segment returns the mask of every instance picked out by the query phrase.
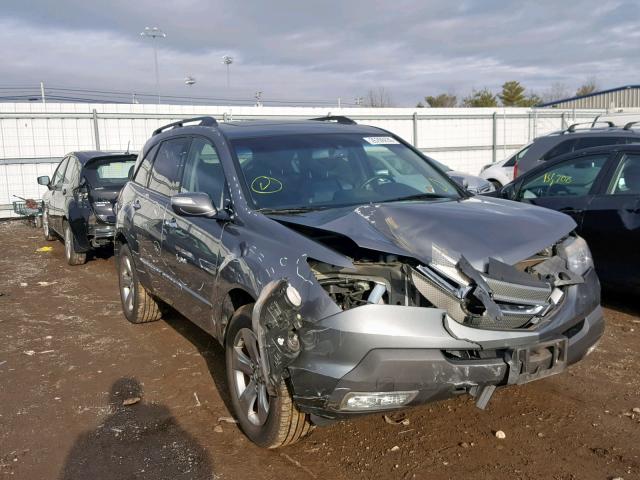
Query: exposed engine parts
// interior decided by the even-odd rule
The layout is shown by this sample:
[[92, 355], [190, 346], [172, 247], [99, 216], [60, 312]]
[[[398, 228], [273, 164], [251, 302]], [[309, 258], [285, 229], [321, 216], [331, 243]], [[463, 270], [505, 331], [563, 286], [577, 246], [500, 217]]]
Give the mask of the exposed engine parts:
[[354, 262], [356, 271], [338, 269], [322, 263], [310, 261], [310, 266], [320, 284], [340, 308], [346, 310], [370, 303], [432, 307], [444, 309], [451, 318], [466, 325], [488, 329], [534, 329], [544, 323], [545, 318], [564, 298], [563, 287], [582, 282], [584, 278], [568, 269], [566, 260], [559, 253], [561, 242], [513, 266], [490, 257], [485, 272], [475, 269], [463, 255], [454, 260], [446, 253], [434, 247], [433, 261], [427, 265], [419, 265], [409, 259], [401, 260], [393, 256], [390, 262]]

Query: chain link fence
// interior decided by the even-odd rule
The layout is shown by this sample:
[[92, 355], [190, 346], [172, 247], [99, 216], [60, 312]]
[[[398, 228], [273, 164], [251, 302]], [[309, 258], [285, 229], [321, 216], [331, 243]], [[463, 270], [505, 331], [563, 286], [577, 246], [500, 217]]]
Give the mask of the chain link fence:
[[17, 197], [39, 199], [45, 191], [44, 187], [37, 185], [36, 176], [51, 175], [57, 164], [66, 153], [79, 150], [136, 151], [142, 147], [154, 129], [168, 123], [192, 116], [211, 115], [221, 122], [230, 121], [270, 119], [299, 119], [319, 117], [330, 114], [348, 116], [359, 123], [381, 127], [400, 136], [427, 154], [456, 170], [477, 174], [483, 165], [502, 160], [536, 137], [565, 128], [571, 123], [592, 121], [602, 111], [569, 111], [510, 108], [449, 109], [355, 108], [336, 109], [297, 107], [219, 107], [168, 105], [44, 104], [0, 103], [0, 217], [10, 216], [13, 202]]

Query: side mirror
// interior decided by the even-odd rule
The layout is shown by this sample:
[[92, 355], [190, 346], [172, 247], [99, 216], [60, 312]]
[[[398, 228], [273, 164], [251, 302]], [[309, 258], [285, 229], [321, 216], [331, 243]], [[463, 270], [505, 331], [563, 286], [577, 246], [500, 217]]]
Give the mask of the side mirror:
[[50, 182], [50, 177], [48, 176], [41, 176], [37, 177], [37, 183], [40, 185], [46, 186], [50, 189], [51, 189]]
[[516, 200], [517, 194], [518, 189], [514, 183], [511, 183], [501, 188], [499, 195], [502, 199], [503, 198], [511, 200]]
[[200, 192], [193, 193], [182, 193], [171, 197], [171, 207], [176, 214], [183, 216], [201, 216], [209, 218], [213, 218], [218, 215], [218, 211], [212, 202], [208, 194]]

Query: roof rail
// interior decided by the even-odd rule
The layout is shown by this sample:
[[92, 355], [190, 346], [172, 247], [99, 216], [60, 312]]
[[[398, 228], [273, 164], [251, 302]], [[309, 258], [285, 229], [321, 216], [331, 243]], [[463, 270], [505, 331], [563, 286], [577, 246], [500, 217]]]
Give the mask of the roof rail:
[[610, 121], [592, 121], [594, 122], [589, 122], [577, 123], [570, 125], [565, 132], [567, 132], [572, 133], [576, 131], [576, 127], [580, 126], [581, 125], [590, 125], [593, 129], [597, 123], [605, 123], [610, 127], [615, 127], [614, 123]]
[[624, 125], [623, 129], [626, 130], [631, 130], [635, 124], [640, 124], [640, 121], [631, 121], [633, 122], [628, 122], [628, 123]]
[[168, 129], [173, 129], [183, 127], [185, 123], [199, 122], [197, 126], [217, 126], [218, 124], [214, 118], [210, 116], [200, 116], [202, 117], [197, 117], [180, 120], [163, 126], [153, 131], [153, 136], [157, 135]]
[[327, 115], [327, 116], [315, 118], [311, 118], [310, 120], [317, 121], [322, 121], [335, 122], [341, 124], [347, 124], [351, 125], [356, 124], [358, 123], [348, 117], [344, 116], [337, 116]]

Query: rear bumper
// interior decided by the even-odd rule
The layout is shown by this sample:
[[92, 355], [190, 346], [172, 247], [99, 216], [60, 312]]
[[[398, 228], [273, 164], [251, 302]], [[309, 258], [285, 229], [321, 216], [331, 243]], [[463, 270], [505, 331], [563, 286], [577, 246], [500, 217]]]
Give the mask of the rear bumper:
[[[547, 324], [536, 331], [517, 330], [497, 331], [466, 327], [450, 319], [443, 310], [399, 306], [369, 305], [349, 310], [327, 318], [302, 333], [303, 352], [289, 368], [295, 401], [301, 410], [326, 418], [341, 418], [376, 410], [359, 412], [345, 411], [344, 400], [346, 395], [353, 392], [417, 392], [407, 406], [443, 399], [463, 393], [478, 393], [483, 387], [522, 383], [556, 373], [583, 358], [602, 336], [604, 329], [603, 315], [599, 302], [599, 283], [594, 271], [585, 275], [585, 283], [569, 287], [564, 301]], [[552, 352], [559, 344], [562, 357], [551, 371], [537, 371], [533, 363], [524, 367], [515, 360], [524, 353], [529, 359], [529, 353], [546, 350], [549, 345]]]

